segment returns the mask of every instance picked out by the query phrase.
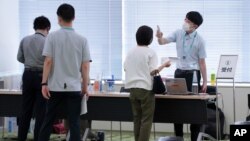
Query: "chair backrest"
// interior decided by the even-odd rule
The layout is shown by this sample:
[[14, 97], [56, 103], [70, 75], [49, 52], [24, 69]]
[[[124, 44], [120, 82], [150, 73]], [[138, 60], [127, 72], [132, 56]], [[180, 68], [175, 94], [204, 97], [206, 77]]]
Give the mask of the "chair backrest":
[[130, 90], [131, 89], [125, 89], [125, 87], [121, 87], [120, 92], [128, 92], [129, 94]]
[[248, 94], [248, 106], [250, 110], [250, 94]]
[[216, 95], [216, 87], [214, 86], [207, 86], [207, 93], [211, 95]]

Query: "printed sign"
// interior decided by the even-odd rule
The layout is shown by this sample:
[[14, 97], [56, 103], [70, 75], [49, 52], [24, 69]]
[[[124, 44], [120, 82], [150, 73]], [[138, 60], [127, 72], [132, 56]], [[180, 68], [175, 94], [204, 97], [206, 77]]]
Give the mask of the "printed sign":
[[237, 64], [238, 56], [239, 55], [221, 55], [220, 58], [220, 60], [218, 69], [217, 74], [217, 78], [234, 78], [235, 73]]

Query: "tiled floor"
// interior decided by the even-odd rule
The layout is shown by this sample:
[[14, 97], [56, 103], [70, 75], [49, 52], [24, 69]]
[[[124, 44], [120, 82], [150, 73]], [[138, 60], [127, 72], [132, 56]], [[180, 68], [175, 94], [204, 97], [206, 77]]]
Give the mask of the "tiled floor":
[[[113, 131], [112, 134], [112, 141], [132, 141], [134, 140], [133, 133], [134, 132], [122, 132], [122, 137], [121, 139], [120, 132], [116, 131]], [[16, 137], [16, 133], [9, 134], [5, 134], [5, 138], [2, 138], [2, 133], [0, 133], [0, 141], [12, 141], [17, 139], [15, 139]], [[154, 134], [152, 132], [151, 134], [150, 141], [155, 141], [160, 137], [164, 136], [173, 135], [169, 133], [156, 133], [154, 138]], [[65, 135], [52, 135], [50, 141], [60, 141], [64, 139], [65, 139]], [[111, 141], [111, 133], [108, 131], [104, 131], [105, 135], [105, 141]], [[28, 137], [30, 139], [27, 141], [32, 141], [32, 136], [30, 133]], [[186, 137], [185, 141], [189, 141], [188, 138], [189, 135], [186, 135]]]
[[[113, 131], [112, 134], [112, 141], [134, 141], [133, 132], [127, 132], [129, 131], [122, 132], [122, 138], [121, 140], [120, 132], [116, 131]], [[155, 135], [155, 137], [153, 133], [151, 133], [150, 141], [158, 141], [156, 140], [160, 137], [169, 136], [173, 136], [173, 134], [171, 133], [161, 133], [157, 132]], [[0, 141], [11, 141], [16, 140], [16, 133], [9, 134], [5, 134], [5, 138], [2, 138], [2, 131], [0, 134]], [[63, 141], [61, 140], [65, 139], [65, 135], [52, 135], [50, 141]], [[111, 141], [111, 133], [108, 131], [104, 131], [105, 135], [105, 141]], [[185, 141], [190, 141], [189, 134], [186, 134], [185, 137]], [[29, 136], [29, 140], [27, 141], [34, 141], [32, 140], [32, 136], [30, 133]], [[89, 139], [88, 141], [90, 141]]]

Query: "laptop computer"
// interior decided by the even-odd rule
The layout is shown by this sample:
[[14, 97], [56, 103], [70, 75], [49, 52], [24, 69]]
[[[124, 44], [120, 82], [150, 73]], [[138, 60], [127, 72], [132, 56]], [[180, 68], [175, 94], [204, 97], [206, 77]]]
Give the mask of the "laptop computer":
[[187, 87], [186, 80], [183, 78], [169, 78], [165, 80], [166, 84], [167, 94], [180, 95], [191, 95], [195, 94], [193, 92], [189, 92], [187, 89]]

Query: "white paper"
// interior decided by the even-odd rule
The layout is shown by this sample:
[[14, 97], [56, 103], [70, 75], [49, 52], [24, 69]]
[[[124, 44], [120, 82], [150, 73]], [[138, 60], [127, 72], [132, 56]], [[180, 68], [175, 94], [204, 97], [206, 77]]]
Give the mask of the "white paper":
[[169, 58], [167, 57], [162, 57], [161, 60], [161, 64], [163, 64], [168, 61], [169, 61]]
[[82, 98], [81, 105], [81, 110], [80, 115], [86, 114], [87, 112], [87, 97], [85, 94]]
[[179, 59], [179, 57], [168, 57], [171, 62], [177, 62]]

